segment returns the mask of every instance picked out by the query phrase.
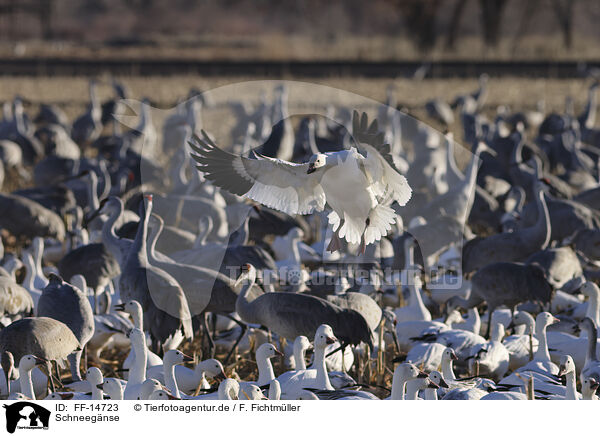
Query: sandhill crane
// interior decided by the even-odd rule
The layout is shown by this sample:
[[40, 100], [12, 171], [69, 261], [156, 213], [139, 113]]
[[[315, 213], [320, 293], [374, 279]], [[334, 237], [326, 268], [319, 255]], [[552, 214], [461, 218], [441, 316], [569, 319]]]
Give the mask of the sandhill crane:
[[246, 265], [247, 269], [238, 279], [238, 283], [247, 279], [237, 299], [236, 309], [242, 320], [248, 323], [260, 324], [265, 326], [280, 336], [292, 341], [298, 336], [302, 335], [312, 337], [319, 326], [325, 323], [335, 328], [336, 334], [341, 340], [343, 346], [351, 344], [356, 345], [363, 341], [373, 348], [371, 331], [363, 316], [351, 309], [343, 309], [320, 298], [301, 294], [271, 292], [263, 294], [252, 301], [248, 301], [248, 292], [253, 286], [256, 279], [256, 269], [251, 265]]
[[94, 333], [94, 321], [93, 312], [84, 290], [80, 290], [70, 284], [63, 281], [62, 278], [54, 274], [50, 274], [48, 286], [44, 288], [38, 302], [37, 312], [38, 316], [43, 316], [55, 319], [62, 322], [70, 328], [80, 344], [81, 348], [69, 356], [71, 371], [74, 380], [81, 380], [81, 375], [79, 367], [83, 349]]
[[14, 235], [20, 238], [26, 238], [31, 239], [37, 236], [54, 238], [63, 241], [65, 236], [65, 227], [61, 218], [55, 213], [36, 202], [17, 195], [5, 194], [0, 194], [0, 209], [2, 212], [0, 215], [0, 227], [9, 231]]
[[[493, 313], [495, 309], [503, 305], [514, 309], [517, 304], [529, 301], [539, 302], [541, 304], [549, 303], [553, 294], [554, 290], [546, 279], [542, 268], [534, 264], [525, 264], [506, 262], [496, 262], [483, 267], [474, 274], [471, 281], [472, 287], [470, 296], [468, 300], [461, 297], [452, 297], [448, 303], [454, 307], [458, 306], [467, 309], [474, 307], [483, 302], [487, 302], [489, 313]], [[489, 322], [486, 336], [489, 337], [491, 324]]]
[[148, 261], [146, 244], [148, 225], [152, 207], [152, 196], [146, 196], [140, 206], [140, 213], [142, 220], [138, 228], [135, 238], [123, 265], [119, 281], [121, 298], [124, 302], [135, 300], [141, 304], [144, 311], [144, 329], [150, 332], [156, 350], [178, 331], [182, 332], [186, 338], [192, 338], [193, 334], [189, 307], [182, 289], [173, 277], [161, 269], [151, 265]]
[[[12, 353], [15, 360], [20, 360], [24, 355], [31, 354], [46, 360], [46, 367], [50, 376], [51, 374], [50, 361], [63, 362], [70, 354], [81, 349], [79, 342], [71, 330], [63, 322], [47, 317], [37, 317], [35, 318], [24, 318], [14, 322], [0, 331], [0, 354], [8, 351]], [[54, 385], [53, 378], [49, 376], [53, 391]]]

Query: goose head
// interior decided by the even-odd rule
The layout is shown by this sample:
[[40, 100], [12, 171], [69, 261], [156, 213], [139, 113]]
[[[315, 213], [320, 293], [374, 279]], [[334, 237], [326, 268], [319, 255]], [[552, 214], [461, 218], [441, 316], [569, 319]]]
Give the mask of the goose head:
[[580, 289], [581, 293], [589, 298], [598, 298], [600, 295], [600, 289], [594, 282], [588, 281], [584, 283]]
[[256, 353], [256, 357], [257, 361], [262, 360], [269, 359], [276, 356], [283, 356], [283, 353], [282, 353], [270, 343], [264, 343], [258, 347]]
[[46, 360], [30, 354], [22, 357], [19, 362], [19, 373], [23, 374], [32, 370], [36, 366], [46, 364]]
[[311, 345], [310, 346], [310, 342], [306, 336], [300, 335], [294, 340], [293, 349], [295, 353], [298, 352], [303, 352], [309, 349]]
[[268, 399], [264, 395], [262, 391], [259, 386], [252, 384], [245, 384], [240, 387], [241, 392], [240, 399], [255, 400], [263, 400]]
[[309, 160], [308, 164], [307, 174], [309, 174], [313, 173], [319, 169], [325, 167], [327, 163], [327, 157], [326, 155], [322, 153], [317, 153], [319, 154], [314, 154]]
[[448, 347], [444, 350], [444, 351], [442, 355], [442, 360], [445, 361], [453, 361], [458, 360], [457, 356], [456, 356], [455, 352], [452, 348]]
[[86, 372], [86, 380], [89, 381], [92, 386], [97, 386], [103, 383], [103, 377], [102, 373], [100, 369], [96, 367], [89, 367], [87, 371]]
[[125, 303], [118, 304], [114, 306], [115, 310], [125, 312], [129, 314], [133, 317], [137, 317], [141, 319], [143, 312], [140, 303], [135, 300], [132, 300]]
[[194, 359], [178, 350], [169, 350], [164, 356], [164, 361], [168, 366], [173, 365], [181, 364], [194, 361]]
[[218, 390], [218, 396], [219, 400], [237, 400], [238, 398], [240, 387], [239, 383], [235, 379], [228, 378], [220, 383]]
[[417, 368], [414, 364], [408, 363], [402, 363], [395, 368], [394, 375], [394, 379], [399, 378], [405, 381], [411, 380], [417, 378], [428, 378], [427, 374]]
[[581, 388], [584, 398], [591, 398], [596, 392], [599, 387], [600, 387], [600, 383], [593, 378], [584, 378], [582, 381], [582, 388]]
[[545, 326], [551, 325], [560, 322], [560, 320], [548, 312], [542, 312], [537, 315], [536, 320], [536, 324], [539, 324]]
[[201, 362], [196, 366], [196, 371], [204, 372], [207, 375], [217, 381], [221, 381], [226, 379], [226, 378], [222, 364], [218, 360], [214, 359], [208, 359]]
[[166, 389], [158, 380], [152, 378], [150, 379], [146, 379], [142, 384], [140, 390], [140, 394], [137, 400], [143, 400], [147, 399], [151, 396], [154, 391]]
[[327, 346], [336, 342], [337, 338], [334, 336], [332, 328], [328, 324], [323, 324], [317, 329], [314, 340], [314, 345], [315, 349], [325, 349]]
[[558, 375], [560, 377], [570, 373], [575, 373], [575, 365], [573, 359], [570, 355], [564, 355], [561, 357]]
[[149, 396], [148, 400], [160, 400], [162, 401], [167, 400], [180, 400], [180, 398], [178, 398], [172, 395], [165, 390], [157, 390], [153, 392]]
[[437, 371], [433, 371], [429, 374], [429, 378], [431, 382], [439, 387], [445, 388], [449, 388], [449, 386], [442, 376], [442, 374]]
[[121, 398], [123, 394], [123, 388], [121, 383], [117, 379], [113, 378], [105, 378], [103, 382], [97, 385], [97, 388], [102, 390], [113, 399]]

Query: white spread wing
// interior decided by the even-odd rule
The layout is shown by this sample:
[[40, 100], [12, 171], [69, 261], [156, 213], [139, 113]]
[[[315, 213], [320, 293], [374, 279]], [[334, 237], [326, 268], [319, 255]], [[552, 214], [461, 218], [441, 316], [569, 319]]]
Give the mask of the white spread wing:
[[320, 173], [307, 174], [308, 164], [297, 164], [258, 155], [258, 159], [251, 159], [229, 153], [217, 147], [203, 130], [203, 140], [194, 135], [194, 142], [189, 143], [193, 151], [192, 157], [198, 163], [197, 168], [202, 172], [208, 180], [232, 193], [252, 199], [274, 209], [290, 214], [308, 214], [316, 210], [321, 212], [324, 208], [326, 200], [325, 194], [320, 184]]

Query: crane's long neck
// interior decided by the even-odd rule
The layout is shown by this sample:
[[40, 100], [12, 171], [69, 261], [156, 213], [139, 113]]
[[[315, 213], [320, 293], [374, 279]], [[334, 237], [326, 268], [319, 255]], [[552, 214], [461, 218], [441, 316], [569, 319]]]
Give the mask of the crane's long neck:
[[100, 207], [99, 205], [99, 201], [97, 193], [98, 181], [97, 175], [94, 171], [90, 171], [89, 176], [88, 190], [87, 191], [88, 203], [90, 206], [91, 210], [96, 210]]
[[155, 249], [158, 238], [162, 231], [162, 225], [158, 224], [154, 224], [149, 231], [148, 243], [146, 252], [148, 258], [151, 263], [157, 261], [156, 253]]
[[275, 378], [274, 373], [273, 367], [270, 359], [263, 356], [257, 356], [258, 378], [257, 385], [262, 386], [268, 384]]
[[566, 387], [565, 400], [578, 400], [577, 396], [576, 383], [576, 376], [575, 371], [571, 371], [566, 374]]
[[585, 363], [586, 365], [590, 362], [598, 360], [597, 355], [597, 330], [596, 326], [591, 323], [588, 323], [589, 328], [588, 329], [588, 346]]
[[28, 397], [32, 399], [36, 399], [33, 386], [32, 377], [32, 369], [26, 370], [20, 367], [19, 369], [20, 375], [20, 383], [21, 393]]
[[147, 248], [148, 226], [149, 221], [152, 207], [152, 202], [148, 201], [145, 208], [140, 221], [133, 244], [131, 248], [130, 255], [137, 255], [138, 260], [143, 264], [147, 262], [148, 258], [147, 253]]
[[540, 244], [540, 249], [544, 249], [549, 245], [551, 234], [551, 227], [549, 213], [545, 199], [543, 190], [540, 188], [535, 197], [537, 214], [537, 218], [533, 227], [526, 229], [523, 232], [529, 235], [532, 240], [531, 242]]
[[163, 361], [163, 366], [165, 385], [170, 391], [173, 396], [180, 398], [180, 393], [175, 376], [175, 364], [170, 362], [168, 363]]
[[256, 312], [255, 308], [252, 303], [248, 301], [248, 293], [253, 286], [254, 286], [255, 280], [251, 279], [248, 283], [244, 283], [240, 292], [236, 300], [236, 310], [239, 315], [245, 322], [250, 323], [256, 323], [260, 324], [259, 318]]
[[102, 241], [120, 264], [122, 264], [125, 259], [123, 259], [123, 254], [121, 248], [121, 242], [116, 233], [116, 222], [123, 216], [123, 204], [119, 202], [116, 209], [112, 210], [108, 218], [104, 223], [102, 229]]
[[305, 351], [304, 346], [301, 345], [294, 347], [294, 353], [295, 369], [298, 370], [305, 370], [306, 368], [305, 355]]
[[536, 336], [538, 340], [538, 348], [535, 354], [534, 358], [539, 361], [550, 362], [550, 357], [547, 342], [546, 330], [547, 326], [544, 322], [536, 322], [535, 328], [536, 330]]
[[314, 357], [313, 367], [316, 371], [316, 378], [317, 388], [321, 389], [330, 390], [334, 390], [333, 386], [331, 385], [329, 377], [327, 372], [325, 358], [325, 347], [316, 347]]

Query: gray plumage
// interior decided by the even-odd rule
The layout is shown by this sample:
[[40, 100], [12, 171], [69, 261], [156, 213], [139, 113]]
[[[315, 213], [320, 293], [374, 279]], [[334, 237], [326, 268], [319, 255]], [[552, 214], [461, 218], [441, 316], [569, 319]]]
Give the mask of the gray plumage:
[[61, 361], [67, 358], [68, 355], [80, 348], [80, 344], [71, 330], [63, 323], [57, 320], [46, 317], [38, 317], [34, 318], [24, 318], [14, 322], [0, 331], [0, 355], [5, 351], [9, 351], [13, 354], [15, 361], [19, 361], [24, 355], [31, 354], [50, 361]]
[[37, 236], [54, 238], [63, 241], [65, 234], [65, 228], [62, 220], [57, 214], [35, 202], [24, 197], [8, 194], [0, 194], [0, 228], [5, 228], [17, 237], [24, 237], [32, 239]]
[[251, 301], [247, 297], [249, 286], [254, 284], [255, 277], [251, 278], [249, 284], [244, 284], [236, 303], [236, 310], [244, 322], [263, 325], [280, 336], [292, 340], [301, 335], [313, 337], [318, 327], [322, 324], [329, 324], [343, 344], [358, 344], [365, 341], [372, 348], [372, 335], [368, 324], [363, 316], [351, 309], [343, 309], [327, 301], [314, 296], [291, 293], [272, 292], [263, 294]]
[[151, 213], [152, 197], [145, 197], [145, 201], [140, 204], [140, 213], [142, 217], [142, 223], [138, 227], [135, 239], [125, 260], [119, 281], [121, 297], [124, 302], [135, 300], [140, 303], [144, 312], [144, 330], [149, 331], [152, 338], [158, 345], [163, 343], [180, 329], [186, 338], [193, 337], [190, 311], [183, 290], [173, 277], [161, 269], [151, 265], [148, 261], [146, 244], [148, 220]]
[[[542, 267], [548, 280], [556, 289], [560, 289], [572, 280], [581, 278], [583, 275], [582, 267], [577, 256], [571, 247], [559, 247], [540, 251], [534, 254], [527, 259], [526, 263], [534, 263]], [[564, 289], [568, 292], [571, 289]]]
[[486, 237], [478, 237], [466, 243], [463, 250], [463, 273], [467, 274], [494, 262], [514, 262], [523, 261], [532, 254], [546, 247], [549, 242], [551, 229], [548, 209], [544, 200], [544, 194], [539, 185], [536, 195], [536, 205], [538, 213], [537, 219], [531, 227], [516, 230], [509, 233], [501, 233]]
[[[50, 274], [48, 285], [43, 290], [38, 302], [37, 312], [38, 316], [44, 316], [55, 319], [64, 323], [72, 331], [82, 349], [92, 337], [94, 333], [94, 317], [92, 309], [88, 299], [82, 291], [71, 285], [63, 281], [62, 278], [54, 274]], [[74, 380], [81, 380], [81, 376], [79, 366], [83, 350], [79, 350], [68, 356]]]
[[[519, 304], [528, 301], [539, 302], [543, 304], [549, 303], [553, 294], [553, 289], [546, 279], [543, 270], [537, 265], [506, 262], [497, 262], [486, 266], [477, 271], [473, 276], [471, 282], [472, 287], [470, 296], [468, 300], [460, 297], [452, 297], [447, 304], [462, 307], [466, 309], [474, 307], [483, 302], [487, 302], [489, 313], [493, 313], [495, 309], [503, 305], [513, 308]], [[490, 324], [488, 322], [488, 334]]]

